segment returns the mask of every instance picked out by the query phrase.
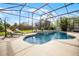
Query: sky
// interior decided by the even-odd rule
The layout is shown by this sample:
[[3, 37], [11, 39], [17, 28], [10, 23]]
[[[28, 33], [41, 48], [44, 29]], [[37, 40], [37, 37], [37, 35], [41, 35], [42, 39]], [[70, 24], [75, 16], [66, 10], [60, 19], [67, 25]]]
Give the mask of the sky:
[[[40, 16], [38, 16], [41, 15], [50, 11], [54, 9], [58, 8], [65, 5], [63, 4], [65, 3], [49, 3], [49, 4], [39, 10], [36, 11], [34, 15], [33, 13], [33, 19], [34, 17], [33, 22], [35, 23], [39, 21], [40, 20]], [[0, 11], [0, 19], [1, 17], [3, 21], [7, 16], [7, 22], [11, 24], [11, 25], [15, 23], [19, 23], [19, 16], [14, 16], [17, 15], [19, 15], [19, 11]], [[45, 4], [43, 3], [27, 3], [22, 10], [32, 12], [36, 10], [38, 8], [39, 8]], [[0, 9], [4, 9], [7, 8], [6, 10], [19, 10], [23, 7], [21, 6], [19, 6], [18, 5], [19, 3], [18, 4], [16, 3], [9, 4], [7, 3], [0, 3]], [[24, 16], [28, 17], [29, 14], [29, 16], [30, 18], [27, 18], [21, 17], [21, 24], [23, 22], [27, 22], [28, 24], [32, 24], [32, 19], [31, 18], [32, 18], [32, 13], [25, 12], [21, 12], [21, 15]], [[61, 8], [63, 9], [60, 9], [56, 11], [52, 12], [52, 13], [54, 16], [62, 14], [67, 13], [66, 8]], [[71, 5], [67, 7], [68, 11], [69, 12], [77, 10], [79, 10], [79, 6], [78, 8], [79, 4], [74, 4], [72, 5]], [[79, 16], [79, 14], [77, 13], [73, 13], [69, 16], [75, 16], [73, 15]], [[12, 7], [17, 5], [18, 7], [7, 9], [9, 8], [7, 7]], [[6, 12], [7, 13], [2, 13], [2, 12]], [[16, 14], [15, 15], [10, 15], [12, 14]], [[23, 6], [24, 4], [21, 3]], [[46, 17], [46, 16], [47, 15], [43, 16]], [[9, 14], [10, 12], [11, 14]], [[67, 14], [66, 16], [68, 16]], [[38, 15], [37, 15], [37, 14], [38, 14]]]

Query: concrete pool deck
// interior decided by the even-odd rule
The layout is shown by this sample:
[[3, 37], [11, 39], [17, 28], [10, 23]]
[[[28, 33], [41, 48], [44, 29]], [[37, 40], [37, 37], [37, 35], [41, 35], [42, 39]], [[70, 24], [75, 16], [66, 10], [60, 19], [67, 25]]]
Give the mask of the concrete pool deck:
[[1, 40], [1, 37], [0, 40], [0, 56], [79, 56], [79, 33], [73, 32], [68, 32], [69, 35], [72, 35], [76, 37], [75, 39], [65, 40], [52, 40], [44, 44], [40, 45], [31, 44], [27, 42], [23, 41], [23, 38], [28, 35], [33, 35], [37, 33], [33, 33], [27, 34], [18, 38], [6, 38], [5, 40]]

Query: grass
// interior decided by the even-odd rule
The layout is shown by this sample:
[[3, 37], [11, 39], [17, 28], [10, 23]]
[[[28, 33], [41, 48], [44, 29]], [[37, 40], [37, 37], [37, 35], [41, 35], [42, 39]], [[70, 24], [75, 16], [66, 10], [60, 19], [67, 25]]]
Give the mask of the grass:
[[22, 30], [23, 33], [32, 33], [32, 30]]
[[[21, 32], [26, 33], [32, 33], [32, 30], [21, 30]], [[5, 32], [0, 32], [0, 36], [4, 36], [5, 34]]]

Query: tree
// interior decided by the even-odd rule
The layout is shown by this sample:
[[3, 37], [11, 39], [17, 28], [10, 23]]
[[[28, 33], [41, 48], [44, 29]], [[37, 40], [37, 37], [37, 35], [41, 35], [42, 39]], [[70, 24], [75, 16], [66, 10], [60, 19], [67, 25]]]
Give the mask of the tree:
[[55, 29], [55, 25], [52, 23], [50, 23], [50, 25], [49, 29], [54, 30]]
[[0, 32], [3, 32], [4, 30], [4, 25], [2, 21], [0, 19]]
[[44, 29], [48, 30], [50, 27], [50, 21], [46, 20], [44, 22]]
[[0, 25], [0, 32], [3, 32], [4, 30], [4, 26], [2, 25]]
[[79, 31], [79, 17], [74, 17], [75, 19], [73, 21], [73, 31]]
[[62, 31], [67, 31], [68, 26], [69, 22], [68, 24], [68, 18], [66, 17], [61, 17], [59, 21], [59, 25]]
[[36, 27], [39, 29], [44, 30], [42, 29], [48, 30], [50, 27], [50, 21], [46, 20], [48, 19], [43, 20], [45, 19], [41, 19], [37, 24], [36, 22]]
[[45, 20], [41, 19], [40, 20], [37, 24], [36, 22], [36, 27], [41, 30], [43, 27], [44, 29], [44, 21]]
[[11, 25], [8, 23], [6, 23], [6, 27], [10, 28]]
[[50, 19], [53, 15], [50, 13], [49, 12], [46, 16], [42, 16], [40, 20], [37, 24], [38, 29], [41, 29], [44, 30], [42, 29], [46, 30], [50, 29], [50, 22], [51, 24]]

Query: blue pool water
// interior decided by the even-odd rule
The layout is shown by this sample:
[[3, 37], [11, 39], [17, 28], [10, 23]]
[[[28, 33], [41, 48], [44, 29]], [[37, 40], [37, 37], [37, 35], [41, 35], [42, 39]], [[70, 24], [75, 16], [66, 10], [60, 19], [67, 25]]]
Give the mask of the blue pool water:
[[73, 39], [75, 37], [68, 35], [66, 34], [68, 33], [57, 32], [54, 32], [50, 33], [39, 33], [35, 35], [29, 36], [24, 38], [24, 41], [34, 44], [42, 44], [48, 42], [52, 40], [63, 39], [64, 40]]

